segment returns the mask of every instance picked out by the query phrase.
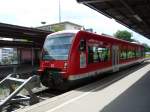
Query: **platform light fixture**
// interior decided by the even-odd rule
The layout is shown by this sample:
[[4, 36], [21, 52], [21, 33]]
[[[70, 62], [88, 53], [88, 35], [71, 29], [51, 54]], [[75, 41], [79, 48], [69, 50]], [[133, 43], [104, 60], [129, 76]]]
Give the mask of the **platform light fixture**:
[[144, 21], [137, 15], [133, 15], [134, 19], [135, 18], [140, 22]]
[[41, 21], [41, 24], [44, 25], [47, 23], [45, 21]]

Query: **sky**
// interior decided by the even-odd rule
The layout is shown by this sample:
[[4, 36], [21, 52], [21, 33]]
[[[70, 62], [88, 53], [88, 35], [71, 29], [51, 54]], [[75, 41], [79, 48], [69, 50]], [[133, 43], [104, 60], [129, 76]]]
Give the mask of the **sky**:
[[[59, 0], [0, 0], [0, 21], [1, 23], [5, 23], [29, 27], [35, 27], [42, 26], [41, 22], [43, 21], [47, 24], [51, 24], [58, 23], [59, 21]], [[77, 3], [76, 0], [60, 0], [61, 18], [61, 22], [65, 21], [69, 21], [83, 26], [86, 28], [93, 28], [94, 32], [96, 32], [99, 34], [104, 33], [109, 35], [113, 35], [117, 30], [126, 30], [132, 33], [133, 37], [132, 38], [137, 40], [142, 43], [147, 43], [150, 47], [150, 40], [147, 39], [141, 35], [138, 34], [118, 23], [115, 20], [108, 18], [94, 10], [82, 4]]]

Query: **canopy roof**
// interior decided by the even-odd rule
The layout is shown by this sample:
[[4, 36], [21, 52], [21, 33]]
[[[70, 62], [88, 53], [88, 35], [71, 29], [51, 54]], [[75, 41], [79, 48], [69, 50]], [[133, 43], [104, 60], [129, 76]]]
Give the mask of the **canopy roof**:
[[[14, 41], [0, 40], [0, 47], [42, 47], [44, 41], [46, 36], [47, 35], [53, 32], [49, 31], [46, 31], [33, 28], [24, 27], [20, 26], [12, 25], [8, 24], [0, 23], [0, 37], [6, 38], [10, 38], [15, 40]], [[22, 42], [24, 41], [19, 41], [19, 39], [26, 40], [26, 41]]]
[[82, 3], [95, 10], [109, 17], [114, 19], [118, 22], [135, 31], [141, 34], [147, 38], [150, 39], [150, 0], [76, 0], [80, 3]]

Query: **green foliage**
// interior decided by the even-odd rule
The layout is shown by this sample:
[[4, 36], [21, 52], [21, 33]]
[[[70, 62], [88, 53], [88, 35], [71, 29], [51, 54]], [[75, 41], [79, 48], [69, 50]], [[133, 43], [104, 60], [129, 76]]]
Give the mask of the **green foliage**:
[[59, 31], [64, 30], [64, 26], [62, 25], [53, 25], [55, 26], [51, 26], [52, 31], [55, 32]]
[[145, 50], [145, 52], [150, 52], [150, 46], [149, 46], [145, 43], [141, 44], [144, 46]]
[[115, 37], [121, 39], [132, 42], [134, 40], [130, 38], [133, 36], [131, 35], [133, 34], [125, 30], [123, 31], [118, 30], [114, 35]]

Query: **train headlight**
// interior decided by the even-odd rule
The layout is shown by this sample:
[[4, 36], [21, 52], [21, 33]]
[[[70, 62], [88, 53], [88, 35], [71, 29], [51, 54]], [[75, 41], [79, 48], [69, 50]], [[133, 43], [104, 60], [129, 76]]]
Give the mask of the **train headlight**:
[[67, 62], [64, 62], [64, 68], [67, 68], [68, 66]]

